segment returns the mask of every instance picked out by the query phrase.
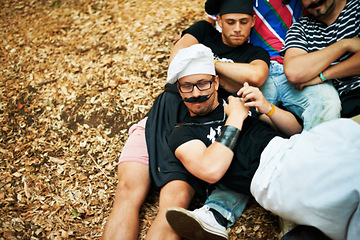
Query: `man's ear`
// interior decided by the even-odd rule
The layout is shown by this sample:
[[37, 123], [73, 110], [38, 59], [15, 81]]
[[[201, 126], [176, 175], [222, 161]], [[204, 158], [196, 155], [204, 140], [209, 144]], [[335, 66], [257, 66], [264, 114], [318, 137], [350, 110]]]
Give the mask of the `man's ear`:
[[221, 18], [220, 14], [217, 14], [216, 17], [218, 23], [221, 28], [222, 28], [222, 25]]
[[254, 27], [256, 19], [256, 15], [253, 15], [253, 19], [252, 26], [250, 27]]
[[216, 91], [218, 91], [219, 87], [219, 77], [217, 74], [215, 77], [214, 83]]

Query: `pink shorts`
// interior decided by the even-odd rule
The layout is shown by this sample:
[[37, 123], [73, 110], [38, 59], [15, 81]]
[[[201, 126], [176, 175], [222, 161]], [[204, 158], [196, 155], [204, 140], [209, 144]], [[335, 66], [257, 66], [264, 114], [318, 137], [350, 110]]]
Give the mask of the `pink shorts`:
[[145, 126], [147, 119], [147, 117], [146, 117], [136, 124], [132, 125], [129, 130], [129, 137], [124, 146], [121, 153], [119, 160], [119, 164], [123, 162], [136, 162], [141, 163], [147, 165], [149, 164], [149, 159], [146, 142], [145, 135]]

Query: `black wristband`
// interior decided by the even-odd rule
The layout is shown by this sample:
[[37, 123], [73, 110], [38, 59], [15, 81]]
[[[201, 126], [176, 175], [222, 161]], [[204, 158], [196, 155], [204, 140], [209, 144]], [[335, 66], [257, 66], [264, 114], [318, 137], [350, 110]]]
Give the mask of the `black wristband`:
[[238, 128], [228, 125], [227, 125], [222, 128], [221, 135], [215, 140], [218, 142], [231, 149], [232, 150], [234, 150], [237, 140], [238, 137], [240, 133], [240, 131]]

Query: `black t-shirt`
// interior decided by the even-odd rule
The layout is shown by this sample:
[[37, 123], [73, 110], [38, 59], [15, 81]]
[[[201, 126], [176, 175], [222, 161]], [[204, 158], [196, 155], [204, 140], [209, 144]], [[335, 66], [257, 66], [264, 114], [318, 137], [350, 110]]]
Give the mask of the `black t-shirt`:
[[209, 22], [203, 20], [198, 22], [197, 22], [182, 32], [182, 36], [187, 33], [190, 34], [196, 38], [198, 42], [210, 48], [218, 60], [226, 62], [245, 63], [249, 63], [255, 60], [262, 60], [269, 65], [271, 60], [267, 51], [261, 47], [253, 45], [247, 42], [242, 45], [236, 47], [232, 47], [228, 46], [223, 43], [221, 33], [216, 30]]
[[[253, 110], [245, 120], [234, 150], [234, 158], [227, 172], [219, 182], [233, 190], [245, 194], [250, 194], [250, 186], [251, 180], [259, 164], [260, 159], [260, 155], [271, 139], [281, 134], [272, 129], [268, 124], [258, 119], [256, 114]], [[177, 125], [170, 136], [169, 142], [173, 153], [181, 145], [192, 140], [197, 139], [203, 142], [207, 147], [214, 143], [219, 136], [226, 119], [222, 103], [217, 108], [208, 115], [197, 117], [187, 117], [184, 122]], [[172, 170], [178, 174], [180, 172], [189, 173], [178, 159], [178, 166]], [[207, 186], [199, 179], [195, 186], [195, 190], [200, 190], [200, 196], [205, 189], [201, 189]]]
[[196, 38], [198, 42], [210, 48], [218, 60], [226, 62], [241, 63], [249, 63], [255, 60], [262, 60], [269, 65], [271, 60], [267, 51], [261, 47], [253, 45], [247, 42], [242, 45], [235, 47], [229, 47], [223, 43], [221, 33], [216, 30], [209, 22], [203, 20], [193, 24], [188, 28], [182, 32], [182, 36], [187, 33], [190, 34]]

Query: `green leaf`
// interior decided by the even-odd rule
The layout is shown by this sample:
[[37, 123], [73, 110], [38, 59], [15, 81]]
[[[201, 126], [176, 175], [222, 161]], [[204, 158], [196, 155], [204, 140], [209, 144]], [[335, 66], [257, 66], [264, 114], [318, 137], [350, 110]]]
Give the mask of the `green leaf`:
[[75, 211], [77, 210], [72, 209], [71, 212], [74, 216], [78, 217], [79, 216], [77, 212]]

